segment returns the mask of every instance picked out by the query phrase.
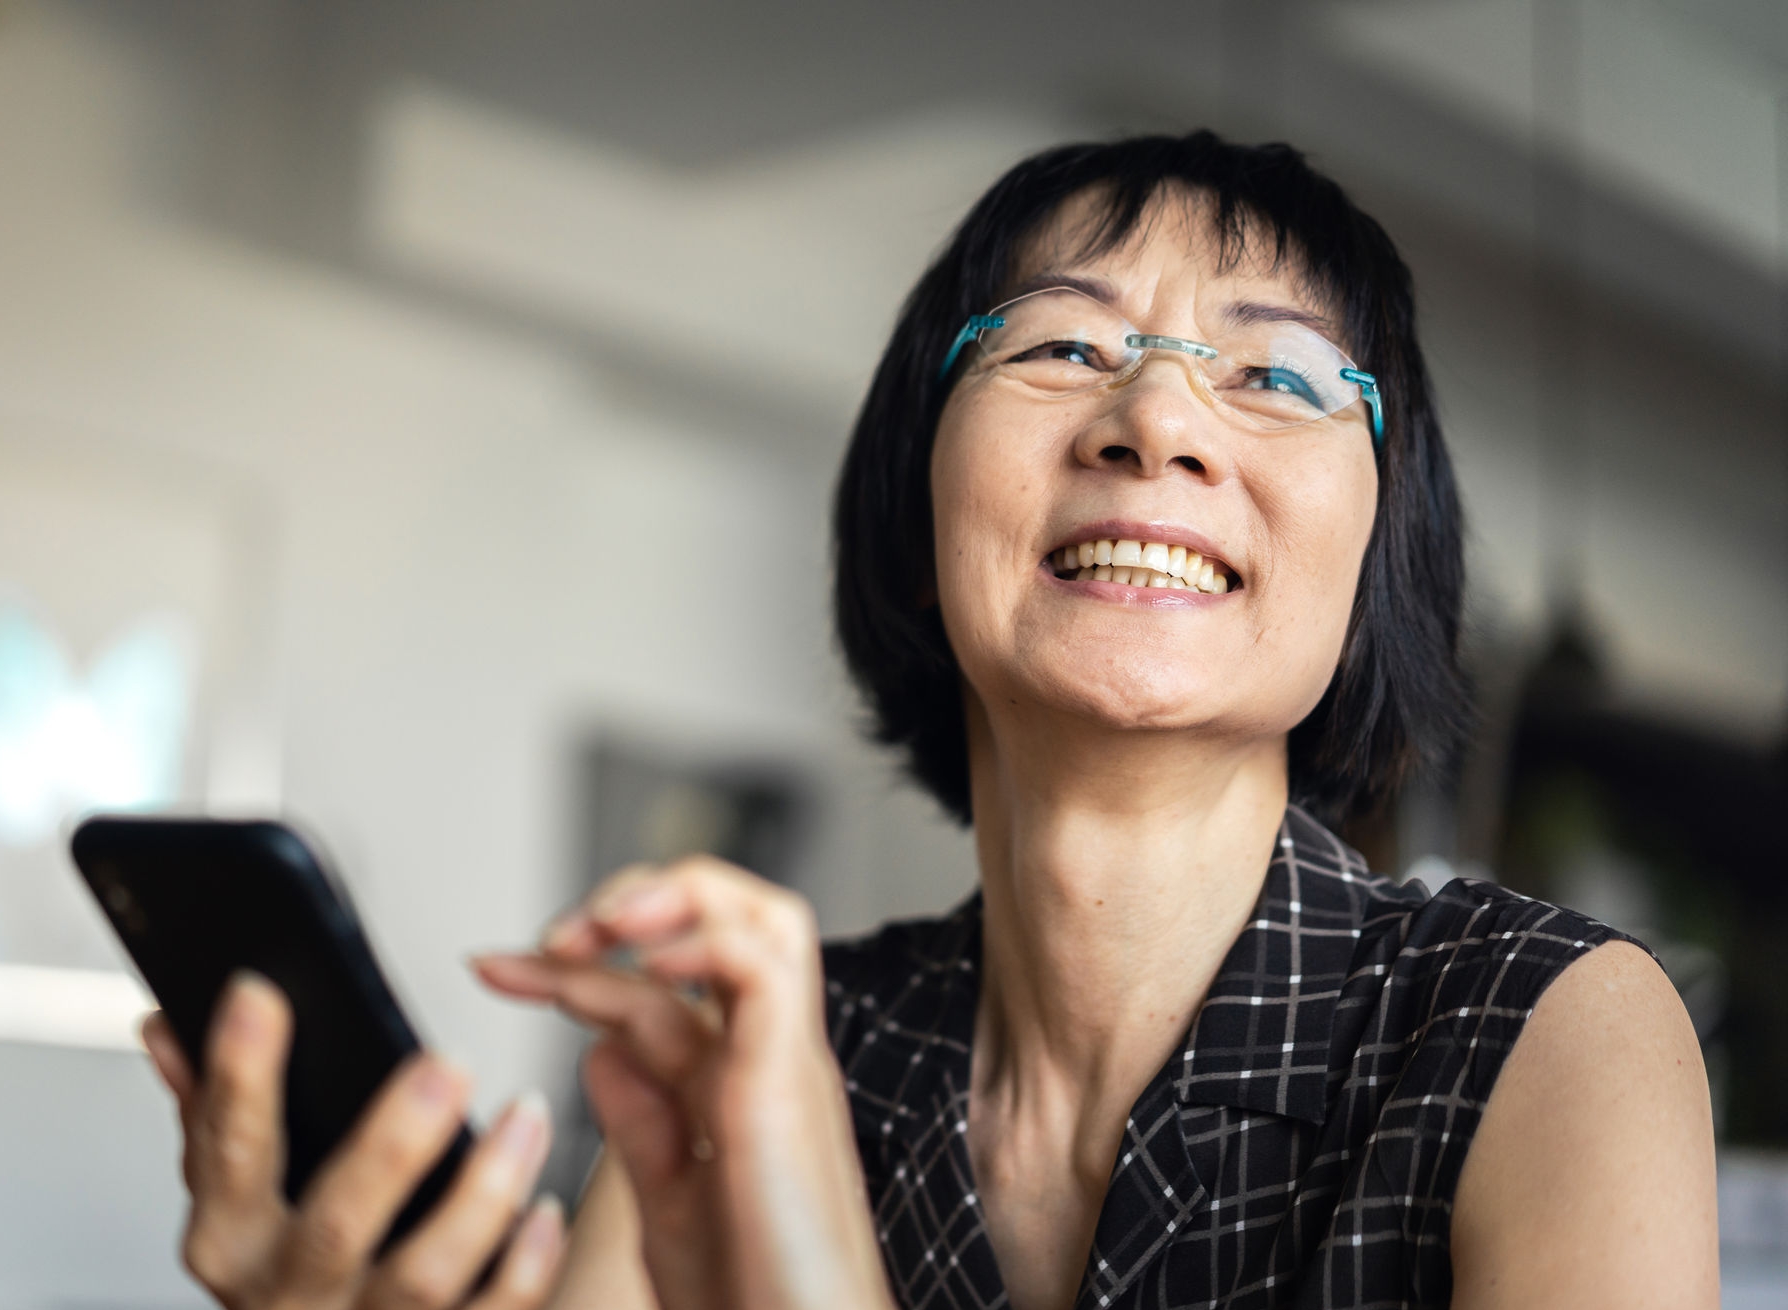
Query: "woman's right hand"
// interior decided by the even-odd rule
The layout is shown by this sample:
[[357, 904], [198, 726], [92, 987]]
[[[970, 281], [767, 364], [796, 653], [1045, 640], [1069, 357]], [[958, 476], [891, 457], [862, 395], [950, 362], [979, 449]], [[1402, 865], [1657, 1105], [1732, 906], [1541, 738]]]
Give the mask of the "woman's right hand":
[[[545, 1199], [516, 1222], [545, 1160], [550, 1131], [544, 1107], [533, 1097], [514, 1102], [477, 1144], [439, 1205], [381, 1260], [375, 1252], [394, 1217], [459, 1129], [469, 1093], [467, 1078], [434, 1054], [418, 1054], [394, 1071], [343, 1143], [322, 1165], [296, 1205], [286, 1202], [281, 1186], [285, 1164], [283, 1089], [292, 1015], [282, 992], [261, 977], [241, 974], [224, 993], [207, 1040], [204, 1081], [197, 1080], [164, 1017], [155, 1013], [144, 1023], [143, 1039], [160, 1074], [178, 1101], [184, 1136], [183, 1170], [192, 1201], [181, 1253], [188, 1270], [229, 1310], [415, 1310], [462, 1306], [467, 1310], [534, 1310], [551, 1292], [563, 1251], [563, 1223], [556, 1201]], [[488, 1283], [475, 1289], [479, 1273], [499, 1250], [502, 1255]]]
[[[822, 950], [812, 908], [796, 894], [713, 856], [690, 856], [662, 866], [640, 865], [615, 875], [549, 929], [537, 950], [477, 956], [472, 963], [485, 983], [515, 999], [550, 1003], [607, 1034], [587, 1055], [583, 1072], [591, 1105], [621, 1163], [638, 1214], [635, 1245], [659, 1305], [694, 1310], [890, 1310], [894, 1307], [861, 1168], [845, 1079], [827, 1038]], [[619, 968], [611, 952], [622, 946], [636, 951], [636, 968]]]

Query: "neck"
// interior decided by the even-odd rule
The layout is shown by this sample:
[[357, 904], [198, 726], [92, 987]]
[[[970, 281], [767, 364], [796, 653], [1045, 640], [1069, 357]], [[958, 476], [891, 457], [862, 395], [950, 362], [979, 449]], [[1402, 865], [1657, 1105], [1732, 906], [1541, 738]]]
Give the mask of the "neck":
[[1185, 732], [1105, 731], [1027, 716], [993, 719], [971, 691], [967, 706], [972, 798], [985, 908], [983, 980], [976, 1032], [975, 1082], [985, 1101], [1007, 1113], [1122, 1121], [1137, 1094], [1175, 1049], [1258, 898], [1287, 799], [1285, 738], [1212, 743]]

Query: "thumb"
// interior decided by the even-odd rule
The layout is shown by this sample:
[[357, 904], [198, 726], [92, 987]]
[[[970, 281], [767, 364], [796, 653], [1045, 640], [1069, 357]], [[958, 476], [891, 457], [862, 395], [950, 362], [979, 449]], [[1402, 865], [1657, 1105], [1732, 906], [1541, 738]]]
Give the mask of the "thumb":
[[140, 1037], [158, 1075], [184, 1109], [195, 1091], [196, 1080], [164, 1013], [158, 1010], [149, 1013], [141, 1023]]

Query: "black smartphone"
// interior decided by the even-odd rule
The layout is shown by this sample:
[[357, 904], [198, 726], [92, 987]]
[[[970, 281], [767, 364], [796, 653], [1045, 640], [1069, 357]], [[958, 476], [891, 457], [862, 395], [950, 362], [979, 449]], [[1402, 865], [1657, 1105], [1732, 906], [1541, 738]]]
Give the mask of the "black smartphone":
[[[419, 1040], [393, 995], [340, 885], [316, 850], [289, 827], [278, 822], [98, 815], [81, 823], [71, 838], [72, 859], [161, 1005], [192, 1067], [203, 1075], [203, 1054], [213, 1013], [230, 975], [244, 968], [263, 974], [286, 994], [294, 1012], [293, 1042], [285, 1079], [286, 1197], [294, 1201], [399, 1063], [419, 1048]], [[400, 1212], [380, 1247], [383, 1252], [410, 1230], [442, 1196], [471, 1146], [472, 1133], [465, 1124]]]

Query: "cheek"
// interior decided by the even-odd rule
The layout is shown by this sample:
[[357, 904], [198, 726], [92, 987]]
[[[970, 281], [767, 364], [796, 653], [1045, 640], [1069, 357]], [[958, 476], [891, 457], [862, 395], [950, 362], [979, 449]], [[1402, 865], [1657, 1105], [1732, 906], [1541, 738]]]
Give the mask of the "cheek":
[[1369, 464], [1362, 470], [1349, 461], [1340, 462], [1261, 497], [1267, 533], [1272, 542], [1271, 567], [1266, 589], [1271, 609], [1270, 627], [1280, 634], [1287, 658], [1310, 671], [1310, 677], [1325, 686], [1341, 654], [1359, 583], [1360, 569], [1375, 517], [1377, 486], [1375, 469]]
[[987, 629], [997, 626], [998, 607], [988, 589], [999, 575], [993, 554], [997, 535], [992, 529], [1009, 511], [1010, 490], [998, 476], [998, 458], [989, 440], [969, 439], [966, 408], [952, 403], [941, 417], [932, 455], [930, 481], [933, 520], [936, 596], [949, 637], [959, 659], [990, 639]]
[[940, 571], [961, 547], [963, 538], [978, 520], [980, 503], [984, 495], [982, 471], [976, 467], [977, 448], [941, 424], [931, 463], [931, 494], [935, 540]]
[[969, 581], [980, 587], [1011, 570], [1013, 552], [1022, 549], [1035, 535], [1034, 521], [1045, 498], [1039, 491], [1047, 472], [1042, 463], [1051, 439], [1048, 433], [1021, 430], [1010, 422], [996, 424], [982, 421], [973, 400], [952, 400], [941, 417], [931, 459], [930, 482], [939, 589], [944, 592]]

